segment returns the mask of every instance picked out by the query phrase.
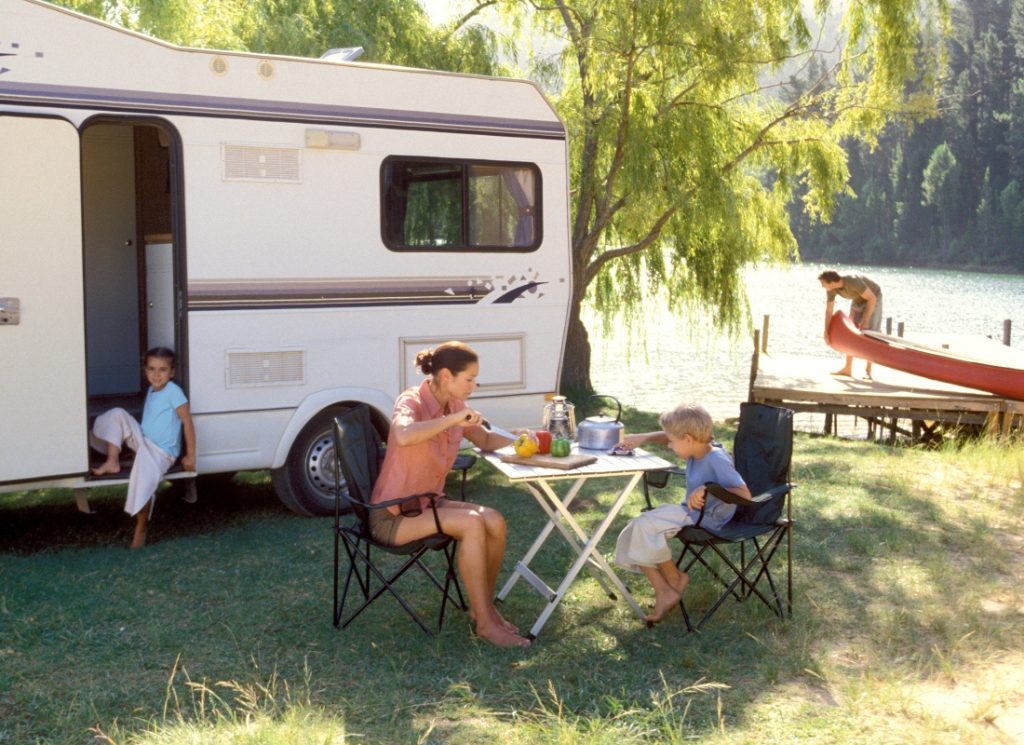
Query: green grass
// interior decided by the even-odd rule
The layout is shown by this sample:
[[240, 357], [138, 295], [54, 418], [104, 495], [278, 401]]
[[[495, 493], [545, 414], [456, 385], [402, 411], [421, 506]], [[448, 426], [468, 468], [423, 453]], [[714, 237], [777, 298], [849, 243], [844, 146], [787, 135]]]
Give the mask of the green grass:
[[[477, 743], [497, 739], [509, 743], [857, 743], [1010, 742], [1024, 734], [1024, 488], [1024, 446], [984, 442], [935, 451], [798, 435], [795, 458], [795, 617], [783, 623], [753, 604], [727, 603], [704, 633], [687, 635], [677, 614], [655, 629], [645, 629], [624, 603], [607, 600], [594, 580], [583, 574], [530, 650], [498, 650], [474, 640], [464, 615], [456, 613], [437, 637], [425, 637], [387, 597], [342, 632], [330, 624], [331, 520], [295, 517], [279, 505], [263, 472], [202, 482], [199, 504], [185, 505], [170, 491], [160, 496], [148, 548], [129, 552], [132, 522], [122, 511], [123, 494], [117, 487], [91, 496], [96, 515], [77, 513], [70, 492], [58, 490], [0, 496], [0, 745], [31, 743]], [[511, 525], [506, 567], [523, 554], [542, 524], [542, 513], [523, 488], [508, 486], [487, 464], [478, 464], [468, 482], [472, 498], [501, 508]], [[520, 583], [504, 605], [508, 616], [526, 628], [541, 610], [541, 600]], [[550, 582], [563, 574], [571, 559], [553, 540], [532, 565]], [[584, 493], [582, 519], [593, 520], [611, 489]], [[628, 431], [654, 428], [655, 416], [628, 411]], [[688, 594], [696, 604], [711, 597], [711, 586], [696, 577]], [[411, 594], [431, 613], [435, 595], [414, 588]], [[641, 578], [628, 578], [642, 604], [649, 596]], [[623, 525], [641, 506], [638, 496], [619, 517]], [[654, 493], [660, 499], [679, 498], [672, 488]]]

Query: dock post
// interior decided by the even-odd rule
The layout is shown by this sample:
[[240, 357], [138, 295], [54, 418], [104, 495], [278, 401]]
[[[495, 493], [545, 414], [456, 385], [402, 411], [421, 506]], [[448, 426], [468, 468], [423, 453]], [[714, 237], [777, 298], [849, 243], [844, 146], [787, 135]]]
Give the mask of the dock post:
[[1012, 324], [1011, 319], [1005, 319], [1003, 322], [1003, 330], [1002, 341], [1005, 346], [1010, 346], [1011, 342], [1011, 328]]
[[753, 333], [753, 346], [754, 348], [751, 361], [750, 374], [748, 390], [748, 401], [753, 401], [753, 389], [755, 384], [759, 366], [759, 359], [761, 347], [760, 342], [760, 332], [755, 329]]
[[901, 338], [904, 336], [904, 321], [903, 323], [902, 321], [898, 323], [897, 330], [897, 336]]
[[770, 314], [765, 314], [763, 317], [762, 333], [761, 340], [761, 346], [760, 348], [762, 352], [767, 353], [768, 345]]
[[893, 321], [892, 317], [887, 317], [885, 327], [885, 334], [891, 336], [892, 334], [892, 325]]

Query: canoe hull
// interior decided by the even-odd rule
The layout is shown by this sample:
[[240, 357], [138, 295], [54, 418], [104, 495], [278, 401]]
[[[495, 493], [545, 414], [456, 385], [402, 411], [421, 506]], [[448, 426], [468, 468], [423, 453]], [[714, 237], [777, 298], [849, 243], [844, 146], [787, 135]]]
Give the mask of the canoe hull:
[[1024, 370], [1005, 367], [943, 354], [941, 350], [928, 351], [917, 348], [904, 347], [864, 335], [842, 311], [836, 311], [829, 324], [829, 345], [836, 351], [915, 375], [951, 384], [969, 387], [1014, 399], [1024, 400]]

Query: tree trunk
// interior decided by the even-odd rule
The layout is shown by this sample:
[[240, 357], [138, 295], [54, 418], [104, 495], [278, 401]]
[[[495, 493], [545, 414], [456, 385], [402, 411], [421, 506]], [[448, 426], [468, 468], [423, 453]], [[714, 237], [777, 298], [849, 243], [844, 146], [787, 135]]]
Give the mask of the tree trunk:
[[580, 314], [582, 299], [582, 293], [575, 293], [570, 308], [561, 382], [561, 391], [584, 392], [593, 392], [590, 375], [591, 350], [587, 330], [581, 319]]

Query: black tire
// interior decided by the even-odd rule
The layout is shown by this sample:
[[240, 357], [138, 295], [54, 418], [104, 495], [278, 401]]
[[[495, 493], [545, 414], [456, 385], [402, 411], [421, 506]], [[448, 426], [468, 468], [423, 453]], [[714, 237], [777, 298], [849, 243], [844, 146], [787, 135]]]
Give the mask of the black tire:
[[296, 439], [283, 467], [271, 471], [273, 486], [280, 500], [290, 509], [299, 514], [310, 516], [322, 516], [334, 514], [335, 463], [332, 430], [334, 417], [346, 410], [344, 405], [334, 405], [323, 410], [307, 423]]

